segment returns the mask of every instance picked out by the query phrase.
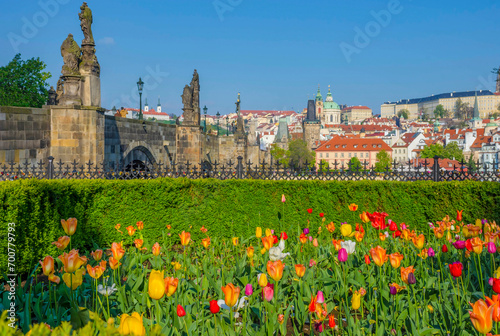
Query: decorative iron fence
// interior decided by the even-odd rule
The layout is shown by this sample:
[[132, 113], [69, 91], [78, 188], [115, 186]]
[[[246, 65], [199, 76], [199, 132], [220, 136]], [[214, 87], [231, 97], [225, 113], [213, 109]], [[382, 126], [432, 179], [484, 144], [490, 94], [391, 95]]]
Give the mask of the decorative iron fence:
[[34, 178], [39, 179], [151, 179], [163, 177], [177, 178], [181, 177], [195, 179], [201, 178], [230, 179], [296, 180], [377, 180], [410, 181], [425, 180], [438, 181], [456, 181], [467, 180], [500, 182], [500, 170], [497, 164], [476, 163], [469, 165], [463, 161], [451, 167], [440, 167], [438, 158], [425, 160], [419, 164], [411, 162], [403, 164], [394, 162], [383, 170], [368, 166], [366, 161], [355, 167], [334, 162], [333, 168], [313, 167], [306, 162], [303, 166], [291, 166], [285, 167], [278, 162], [272, 163], [261, 162], [254, 164], [249, 161], [245, 163], [240, 155], [235, 162], [230, 161], [226, 164], [203, 162], [199, 164], [194, 164], [187, 162], [183, 164], [179, 163], [129, 166], [125, 168], [115, 168], [109, 163], [96, 164], [91, 162], [81, 163], [75, 161], [71, 163], [56, 162], [52, 156], [35, 164], [26, 162], [21, 164], [12, 162], [0, 165], [0, 181]]

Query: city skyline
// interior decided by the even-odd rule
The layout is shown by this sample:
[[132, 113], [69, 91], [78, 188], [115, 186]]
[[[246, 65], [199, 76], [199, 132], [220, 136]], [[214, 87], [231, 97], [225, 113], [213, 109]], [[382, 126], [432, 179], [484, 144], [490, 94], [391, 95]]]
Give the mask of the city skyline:
[[[139, 77], [150, 79], [142, 98], [147, 97], [151, 105], [160, 95], [164, 112], [180, 115], [182, 87], [189, 82], [193, 69], [199, 69], [201, 86], [201, 104], [208, 107], [209, 114], [234, 112], [234, 102], [239, 91], [242, 95], [242, 108], [246, 110], [288, 110], [303, 111], [308, 99], [314, 99], [319, 83], [323, 97], [331, 84], [334, 101], [340, 104], [369, 106], [377, 115], [383, 102], [455, 91], [494, 90], [496, 77], [490, 71], [500, 63], [499, 48], [492, 43], [500, 30], [494, 24], [494, 18], [500, 9], [492, 0], [479, 4], [445, 1], [436, 4], [429, 1], [387, 1], [376, 3], [361, 0], [356, 6], [315, 1], [305, 6], [293, 0], [286, 7], [276, 2], [219, 0], [206, 2], [193, 1], [188, 9], [184, 3], [147, 3], [138, 8], [129, 1], [105, 3], [89, 1], [95, 15], [94, 30], [98, 60], [106, 70], [102, 73], [102, 107], [138, 107], [136, 83]], [[0, 31], [0, 64], [5, 65], [20, 51], [23, 58], [39, 57], [48, 65], [46, 70], [52, 73], [49, 84], [55, 86], [63, 62], [58, 50], [68, 31], [73, 33], [78, 44], [83, 38], [78, 25], [72, 17], [80, 5], [78, 1], [48, 0], [21, 6], [7, 5], [8, 16]]]

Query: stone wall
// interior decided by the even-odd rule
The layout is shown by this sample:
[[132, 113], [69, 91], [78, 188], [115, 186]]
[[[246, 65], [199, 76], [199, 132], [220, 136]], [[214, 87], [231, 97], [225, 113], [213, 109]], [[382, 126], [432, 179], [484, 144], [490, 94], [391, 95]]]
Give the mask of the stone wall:
[[203, 135], [200, 126], [188, 126], [176, 125], [176, 162], [184, 164], [189, 161], [190, 163], [198, 165], [200, 164], [203, 158], [202, 151], [202, 137]]
[[169, 165], [171, 161], [176, 159], [176, 125], [165, 124], [156, 122], [146, 121], [110, 116], [105, 116], [105, 136], [104, 157], [106, 162], [113, 162], [116, 167], [126, 166], [136, 160], [154, 164], [160, 163]]
[[12, 161], [19, 163], [23, 163], [27, 161], [32, 164], [41, 160], [46, 161], [49, 154], [48, 149], [50, 145], [50, 111], [46, 108], [4, 107], [0, 107], [0, 163], [4, 163]]

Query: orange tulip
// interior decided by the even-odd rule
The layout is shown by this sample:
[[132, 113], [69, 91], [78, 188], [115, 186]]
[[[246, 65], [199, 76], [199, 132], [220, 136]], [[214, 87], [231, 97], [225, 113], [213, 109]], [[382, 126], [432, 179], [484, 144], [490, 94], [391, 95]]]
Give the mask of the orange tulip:
[[408, 266], [410, 267], [401, 267], [400, 272], [401, 270], [401, 278], [404, 283], [408, 284], [408, 277], [409, 273], [413, 273], [415, 270], [413, 266]]
[[299, 264], [295, 265], [295, 267], [296, 275], [300, 278], [302, 278], [304, 275], [306, 270], [305, 266], [301, 264]]
[[308, 308], [310, 313], [314, 313], [316, 310], [316, 297], [311, 294], [311, 301]]
[[239, 241], [238, 237], [233, 237], [232, 240], [232, 242], [234, 246], [238, 246], [239, 242]]
[[93, 267], [87, 264], [87, 271], [90, 276], [96, 280], [101, 277], [104, 272], [104, 271], [100, 265]]
[[67, 220], [62, 219], [61, 222], [63, 228], [65, 232], [68, 236], [72, 236], [75, 233], [77, 225], [77, 219], [75, 218], [70, 218]]
[[178, 286], [179, 279], [177, 278], [171, 277], [167, 277], [164, 279], [165, 287], [165, 292], [168, 297], [172, 296], [176, 291]]
[[426, 248], [422, 249], [420, 253], [417, 255], [419, 256], [423, 259], [426, 259], [428, 256], [428, 249], [424, 249]]
[[387, 237], [384, 233], [380, 232], [379, 233], [379, 238], [381, 241], [385, 241]]
[[373, 248], [369, 251], [372, 258], [376, 265], [381, 266], [388, 260], [388, 257], [386, 253], [386, 252], [387, 251], [380, 246], [375, 247], [377, 248]]
[[101, 260], [100, 264], [99, 264], [100, 266], [103, 270], [104, 272], [106, 269], [106, 262], [105, 260]]
[[116, 224], [115, 227], [116, 230], [121, 233], [121, 231], [119, 230], [121, 226], [121, 224]]
[[204, 225], [200, 228], [200, 231], [203, 233], [205, 233], [209, 230], [205, 228]]
[[274, 238], [271, 236], [266, 236], [261, 238], [263, 245], [266, 250], [268, 250], [273, 246]]
[[120, 242], [120, 244], [113, 241], [111, 249], [113, 257], [118, 261], [120, 261], [124, 255], [125, 253], [125, 251], [122, 246]]
[[79, 257], [78, 250], [71, 250], [69, 253], [65, 253], [57, 258], [60, 259], [64, 266], [64, 271], [67, 273], [72, 273], [87, 263], [87, 258], [83, 256]]
[[54, 275], [56, 274], [52, 273], [48, 276], [48, 280], [57, 284], [61, 283], [60, 282], [60, 277]]
[[141, 249], [143, 244], [143, 240], [141, 239], [135, 239], [134, 242], [135, 246], [137, 249]]
[[487, 305], [490, 307], [496, 304], [495, 309], [494, 307], [492, 317], [494, 322], [500, 322], [500, 295], [492, 295], [492, 297], [490, 299], [489, 297], [485, 297]]
[[143, 230], [144, 226], [144, 223], [141, 221], [139, 221], [136, 223], [138, 230]]
[[128, 226], [126, 229], [129, 235], [130, 236], [134, 235], [134, 234], [136, 231], [136, 229], [132, 226]]
[[238, 300], [240, 293], [240, 289], [239, 287], [235, 287], [232, 283], [230, 283], [224, 287], [222, 287], [222, 290], [225, 296], [225, 302], [227, 306], [231, 307], [235, 306]]
[[457, 211], [457, 215], [456, 218], [458, 222], [462, 221], [462, 216], [463, 210], [455, 210]]
[[361, 220], [365, 223], [368, 223], [370, 220], [367, 214], [368, 213], [364, 211], [359, 215]]
[[181, 244], [184, 246], [187, 246], [189, 244], [191, 237], [190, 233], [188, 232], [182, 231], [182, 232], [179, 236], [181, 240]]
[[402, 230], [401, 236], [404, 240], [409, 241], [412, 237], [411, 233], [409, 229], [406, 229]]
[[471, 239], [470, 238], [470, 242], [472, 246], [472, 251], [473, 249], [474, 253], [479, 254], [482, 252], [483, 248], [483, 243], [479, 237], [475, 237]]
[[122, 264], [113, 257], [110, 257], [109, 259], [109, 263], [110, 267], [112, 270], [115, 270]]
[[62, 251], [63, 250], [66, 248], [70, 241], [70, 237], [66, 236], [61, 236], [57, 241], [52, 243], [54, 245], [60, 250]]
[[413, 237], [413, 239], [412, 240], [414, 245], [419, 249], [423, 249], [425, 241], [425, 236], [422, 234], [418, 235], [420, 236]]
[[332, 239], [332, 244], [333, 244], [336, 251], [338, 251], [342, 248], [341, 246], [341, 242], [342, 244], [343, 240], [338, 240]]
[[93, 252], [91, 252], [91, 255], [95, 261], [100, 261], [102, 257], [103, 253], [104, 252], [100, 249], [98, 249]]
[[439, 239], [441, 239], [444, 235], [444, 231], [443, 229], [439, 227], [435, 227], [433, 230], [436, 238]]
[[330, 223], [326, 225], [327, 230], [331, 233], [333, 233], [335, 230], [335, 226], [333, 222], [330, 222]]
[[299, 238], [300, 242], [303, 244], [305, 244], [307, 241], [307, 236], [303, 233], [302, 233]]
[[353, 203], [349, 205], [349, 210], [352, 211], [357, 211], [358, 207], [359, 206]]
[[493, 312], [496, 307], [499, 304], [495, 302], [495, 303], [489, 307], [484, 300], [480, 299], [473, 304], [471, 304], [473, 310], [469, 312], [471, 320], [474, 326], [478, 332], [482, 334], [486, 334], [492, 330], [493, 326]]
[[282, 280], [281, 279], [283, 275], [284, 265], [281, 260], [279, 260], [272, 262], [273, 261], [268, 261], [267, 266], [267, 271], [270, 277], [276, 281]]
[[392, 267], [395, 268], [399, 268], [402, 260], [403, 260], [404, 256], [401, 254], [397, 252], [389, 255], [389, 259]]
[[208, 248], [211, 242], [211, 240], [208, 236], [207, 238], [203, 238], [202, 241], [202, 245], [206, 248]]
[[42, 265], [43, 274], [47, 276], [54, 272], [54, 259], [50, 256], [46, 256], [43, 261], [40, 261], [41, 267]]
[[254, 255], [254, 248], [253, 246], [249, 246], [246, 250], [247, 256], [248, 258], [252, 259]]
[[160, 254], [160, 250], [161, 248], [158, 242], [156, 242], [153, 246], [152, 248], [152, 252], [154, 256], [158, 256]]

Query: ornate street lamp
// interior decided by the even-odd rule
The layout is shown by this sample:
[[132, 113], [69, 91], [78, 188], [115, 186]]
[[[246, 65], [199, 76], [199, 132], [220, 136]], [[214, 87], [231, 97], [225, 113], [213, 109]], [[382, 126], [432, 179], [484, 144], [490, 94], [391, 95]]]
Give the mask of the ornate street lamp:
[[226, 129], [227, 131], [226, 136], [230, 135], [229, 134], [229, 116], [227, 116], [226, 119]]
[[138, 90], [140, 98], [140, 103], [139, 116], [139, 120], [143, 120], [142, 107], [142, 95], [143, 87], [144, 83], [140, 77], [139, 80], [137, 83]]
[[203, 109], [204, 113], [205, 120], [204, 129], [205, 134], [207, 131], [207, 113], [208, 107], [207, 109], [206, 104]]
[[216, 115], [217, 117], [217, 137], [219, 137], [219, 121], [220, 115], [219, 110]]

